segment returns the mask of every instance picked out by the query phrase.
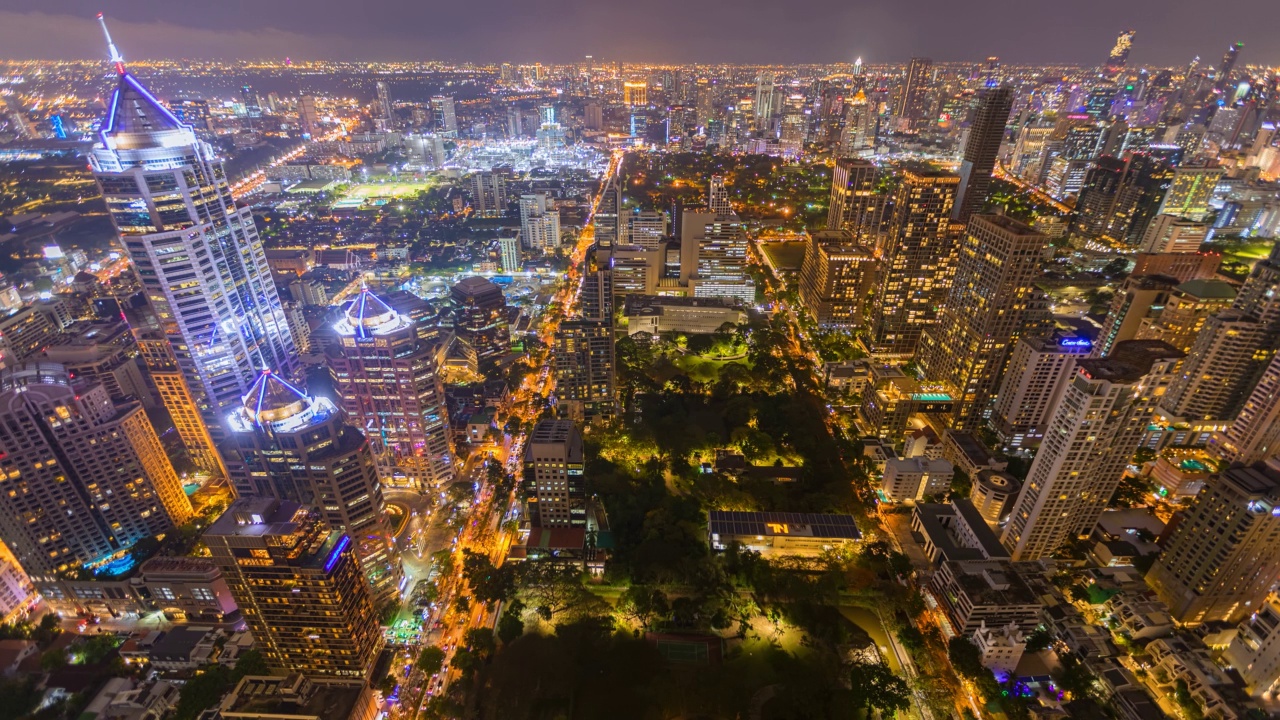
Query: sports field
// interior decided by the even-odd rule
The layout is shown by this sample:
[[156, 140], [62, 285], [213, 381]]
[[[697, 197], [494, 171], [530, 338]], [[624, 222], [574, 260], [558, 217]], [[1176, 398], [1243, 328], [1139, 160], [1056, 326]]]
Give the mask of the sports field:
[[412, 195], [432, 187], [438, 183], [430, 180], [416, 180], [412, 181], [396, 181], [357, 183], [352, 185], [342, 198], [334, 203], [334, 207], [341, 208], [358, 207], [368, 205], [384, 205], [393, 200]]

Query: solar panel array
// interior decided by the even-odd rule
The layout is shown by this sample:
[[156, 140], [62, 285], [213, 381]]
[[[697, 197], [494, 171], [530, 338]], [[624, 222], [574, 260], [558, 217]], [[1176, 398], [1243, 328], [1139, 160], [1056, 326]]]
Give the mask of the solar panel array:
[[858, 540], [862, 537], [852, 516], [820, 513], [723, 511], [714, 510], [709, 512], [709, 530], [711, 534], [718, 535], [744, 536], [749, 535], [761, 536], [766, 535], [766, 524], [808, 525], [814, 537], [826, 537]]

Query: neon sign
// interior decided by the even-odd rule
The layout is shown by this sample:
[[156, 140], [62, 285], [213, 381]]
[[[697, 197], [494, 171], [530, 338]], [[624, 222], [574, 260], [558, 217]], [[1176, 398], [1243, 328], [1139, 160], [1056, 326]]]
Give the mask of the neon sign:
[[1091, 348], [1091, 341], [1086, 338], [1062, 338], [1058, 341], [1058, 345], [1062, 347], [1072, 347]]

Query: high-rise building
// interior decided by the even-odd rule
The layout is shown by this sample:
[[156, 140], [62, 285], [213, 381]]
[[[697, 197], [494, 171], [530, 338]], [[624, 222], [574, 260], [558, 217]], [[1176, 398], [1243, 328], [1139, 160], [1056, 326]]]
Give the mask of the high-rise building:
[[799, 297], [801, 302], [821, 327], [860, 328], [865, 322], [865, 307], [875, 286], [877, 262], [871, 250], [855, 243], [850, 231], [830, 230], [812, 232], [800, 272]]
[[602, 106], [598, 101], [590, 101], [584, 107], [584, 127], [589, 130], [598, 131], [604, 128]]
[[1219, 180], [1225, 174], [1225, 168], [1209, 163], [1183, 163], [1173, 170], [1172, 183], [1157, 213], [1177, 216], [1199, 222], [1206, 219], [1211, 211], [1209, 204]]
[[194, 402], [215, 441], [223, 432], [222, 420], [256, 378], [259, 368], [270, 366], [287, 373], [294, 368], [297, 352], [249, 207], [237, 205], [231, 195], [224, 168], [211, 147], [183, 124], [122, 66], [100, 137], [103, 142], [92, 150], [90, 163], [117, 231], [169, 341]]
[[925, 166], [905, 167], [896, 193], [882, 264], [880, 291], [876, 293], [869, 341], [876, 352], [903, 354], [914, 353], [923, 330], [936, 321], [937, 310], [944, 300], [949, 284], [947, 265], [954, 251], [954, 238], [949, 221], [959, 181], [957, 175]]
[[842, 158], [863, 157], [874, 153], [877, 139], [878, 119], [875, 109], [869, 104], [866, 93], [861, 89], [845, 104], [844, 125], [841, 132], [838, 155]]
[[550, 202], [545, 193], [521, 194], [519, 202], [521, 221], [521, 243], [528, 248], [541, 250], [545, 252], [553, 252], [560, 246], [560, 218], [559, 213]]
[[616, 413], [617, 399], [615, 384], [614, 333], [611, 318], [601, 319], [578, 319], [562, 321], [556, 333], [554, 353], [555, 389], [558, 402], [562, 407], [567, 407], [570, 417], [577, 419], [604, 418], [611, 417]]
[[757, 126], [763, 127], [772, 119], [777, 101], [775, 99], [776, 91], [775, 87], [776, 75], [772, 72], [765, 71], [758, 74], [756, 80], [756, 93], [753, 107]]
[[713, 175], [710, 180], [708, 195], [708, 208], [710, 212], [719, 215], [730, 215], [734, 213], [725, 184], [723, 176], [717, 175]]
[[389, 124], [393, 118], [393, 108], [390, 95], [389, 83], [385, 81], [378, 81], [376, 84], [377, 118]]
[[383, 643], [373, 596], [348, 535], [329, 527], [318, 511], [291, 501], [267, 497], [238, 498], [203, 534], [203, 539], [228, 586], [270, 668], [278, 672], [368, 679]]
[[36, 582], [59, 573], [85, 569], [92, 570], [126, 557], [130, 548], [140, 540], [166, 532], [192, 518], [192, 508], [158, 437], [138, 402], [115, 404], [101, 385], [73, 387], [65, 368], [53, 363], [33, 363], [0, 372], [0, 504], [0, 537]]
[[989, 404], [1000, 383], [1011, 346], [1024, 333], [1036, 334], [1049, 328], [1048, 301], [1034, 284], [1041, 274], [1041, 258], [1049, 239], [1024, 224], [1003, 215], [974, 215], [970, 221], [959, 246], [954, 280], [937, 323], [925, 329], [916, 358], [924, 377], [951, 389], [954, 400], [951, 426], [956, 429], [975, 430], [985, 425], [990, 410]]
[[1133, 39], [1136, 34], [1136, 30], [1126, 30], [1119, 33], [1116, 42], [1110, 52], [1106, 61], [1103, 66], [1103, 73], [1109, 75], [1116, 75], [1125, 69], [1132, 45]]
[[628, 81], [623, 83], [623, 104], [630, 108], [644, 108], [648, 106], [647, 95], [647, 83], [644, 81]]
[[1092, 530], [1120, 482], [1139, 445], [1156, 406], [1183, 354], [1160, 341], [1133, 340], [1118, 344], [1106, 358], [1077, 359], [1075, 373], [1057, 401], [1048, 427], [1001, 539], [1015, 560], [1033, 560], [1053, 553], [1067, 541]]
[[609, 178], [602, 189], [597, 208], [593, 216], [594, 236], [595, 246], [603, 248], [609, 248], [620, 242], [622, 229], [621, 224], [623, 206], [622, 187], [613, 178]]
[[457, 137], [457, 124], [454, 97], [438, 95], [431, 97], [430, 102], [437, 131], [447, 137]]
[[882, 205], [881, 198], [876, 192], [880, 169], [872, 162], [864, 159], [842, 158], [837, 161], [833, 171], [827, 226], [829, 230], [851, 229], [856, 240], [861, 240], [868, 231], [874, 231], [879, 219], [879, 209]]
[[1209, 317], [1230, 308], [1237, 292], [1229, 283], [1219, 280], [1189, 280], [1176, 286], [1169, 293], [1159, 314], [1144, 320], [1135, 339], [1155, 339], [1162, 340], [1188, 354]]
[[1146, 253], [1196, 253], [1208, 239], [1209, 225], [1173, 215], [1157, 215], [1151, 222], [1142, 238], [1139, 251]]
[[927, 112], [928, 98], [927, 98], [931, 75], [932, 59], [920, 57], [913, 57], [907, 66], [902, 85], [893, 114], [898, 117], [914, 121], [923, 119]]
[[1223, 660], [1238, 671], [1244, 680], [1246, 688], [1253, 697], [1268, 699], [1274, 697], [1280, 688], [1280, 597], [1271, 594], [1266, 601], [1241, 623], [1223, 655]]
[[494, 361], [511, 351], [505, 299], [501, 288], [485, 278], [478, 276], [470, 276], [462, 279], [451, 288], [450, 295], [454, 316], [455, 333], [473, 347], [480, 362]]
[[1213, 476], [1179, 519], [1164, 544], [1162, 553], [1145, 577], [1176, 621], [1188, 624], [1211, 622], [1237, 622], [1257, 610], [1280, 574], [1280, 515], [1272, 511], [1280, 506], [1280, 463], [1273, 459], [1264, 464], [1231, 467]]
[[241, 89], [241, 100], [244, 110], [245, 116], [249, 118], [259, 118], [263, 115], [260, 100], [258, 95], [254, 88], [250, 85], [244, 85]]
[[300, 126], [303, 133], [308, 136], [315, 136], [320, 127], [320, 116], [317, 110], [315, 97], [312, 95], [301, 95], [298, 99], [297, 108], [298, 106], [299, 122]]
[[473, 206], [477, 215], [484, 217], [500, 217], [506, 213], [508, 202], [505, 177], [501, 172], [481, 171], [473, 174], [471, 180], [471, 187]]
[[755, 284], [747, 269], [747, 253], [749, 242], [741, 222], [736, 215], [717, 216], [703, 227], [700, 235], [695, 231], [697, 246], [697, 262], [693, 288], [695, 297], [725, 297], [734, 298], [749, 305], [755, 302]]
[[529, 435], [525, 446], [523, 475], [527, 506], [532, 526], [537, 527], [559, 527], [582, 526], [586, 524], [583, 439], [571, 420], [540, 420]]
[[417, 333], [416, 324], [365, 288], [351, 303], [334, 328], [338, 342], [328, 348], [327, 355], [348, 420], [370, 440], [382, 479], [395, 483], [405, 482], [414, 487], [441, 485], [453, 479], [453, 466], [447, 409], [434, 351]]
[[1073, 334], [1057, 332], [1047, 335], [1023, 335], [1014, 345], [993, 405], [990, 425], [1003, 445], [1018, 449], [1037, 446], [1043, 437], [1059, 398], [1074, 373], [1076, 360], [1089, 356], [1091, 344], [1088, 338]]
[[1136, 339], [1142, 328], [1158, 316], [1167, 303], [1172, 292], [1179, 283], [1176, 278], [1160, 275], [1130, 275], [1115, 293], [1101, 330], [1093, 346], [1093, 357], [1106, 356], [1117, 343], [1127, 340]]
[[580, 297], [580, 318], [613, 321], [615, 293], [611, 252], [604, 251], [597, 247], [589, 249], [584, 259]]
[[385, 519], [385, 505], [372, 450], [364, 435], [347, 421], [345, 414], [328, 398], [312, 396], [265, 369], [238, 409], [230, 414], [231, 444], [227, 457], [228, 475], [239, 497], [274, 497], [317, 509], [329, 526], [351, 537], [367, 578], [377, 597], [393, 599], [403, 574]]
[[1236, 42], [1230, 46], [1224, 55], [1221, 63], [1217, 71], [1213, 88], [1218, 95], [1222, 95], [1227, 92], [1230, 76], [1238, 59], [1240, 53], [1244, 45], [1242, 42]]
[[1276, 245], [1268, 259], [1258, 262], [1236, 296], [1230, 308], [1206, 319], [1179, 374], [1162, 403], [1164, 409], [1178, 418], [1229, 421], [1235, 418], [1273, 355], [1280, 337], [1280, 245]]
[[667, 218], [665, 213], [661, 211], [641, 211], [637, 209], [626, 216], [626, 226], [624, 236], [626, 245], [651, 250], [658, 250], [667, 235]]
[[167, 411], [178, 435], [192, 463], [199, 469], [220, 477], [225, 476], [225, 469], [208, 428], [192, 396], [168, 339], [162, 332], [144, 329], [135, 329], [140, 356], [144, 362], [162, 404]]
[[959, 223], [967, 223], [973, 214], [981, 212], [986, 201], [992, 176], [1011, 110], [1013, 99], [1013, 89], [1007, 86], [988, 89], [980, 100], [973, 114], [959, 171], [960, 181], [952, 212], [952, 220]]
[[1072, 228], [1074, 234], [1093, 239], [1097, 238], [1116, 244], [1141, 245], [1172, 182], [1173, 171], [1170, 166], [1148, 153], [1133, 152], [1120, 159], [1109, 156], [1098, 157], [1084, 175]]
[[521, 237], [519, 235], [508, 237], [500, 237], [498, 240], [500, 260], [500, 268], [505, 273], [512, 273], [520, 271], [521, 267]]

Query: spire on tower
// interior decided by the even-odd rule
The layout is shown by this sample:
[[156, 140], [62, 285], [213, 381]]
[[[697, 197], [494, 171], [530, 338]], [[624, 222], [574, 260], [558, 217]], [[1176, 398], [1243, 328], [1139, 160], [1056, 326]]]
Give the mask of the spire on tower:
[[97, 17], [105, 37], [110, 55], [111, 62], [114, 63], [117, 73], [123, 76], [126, 72], [122, 56], [112, 40], [105, 22], [104, 14], [100, 12]]

